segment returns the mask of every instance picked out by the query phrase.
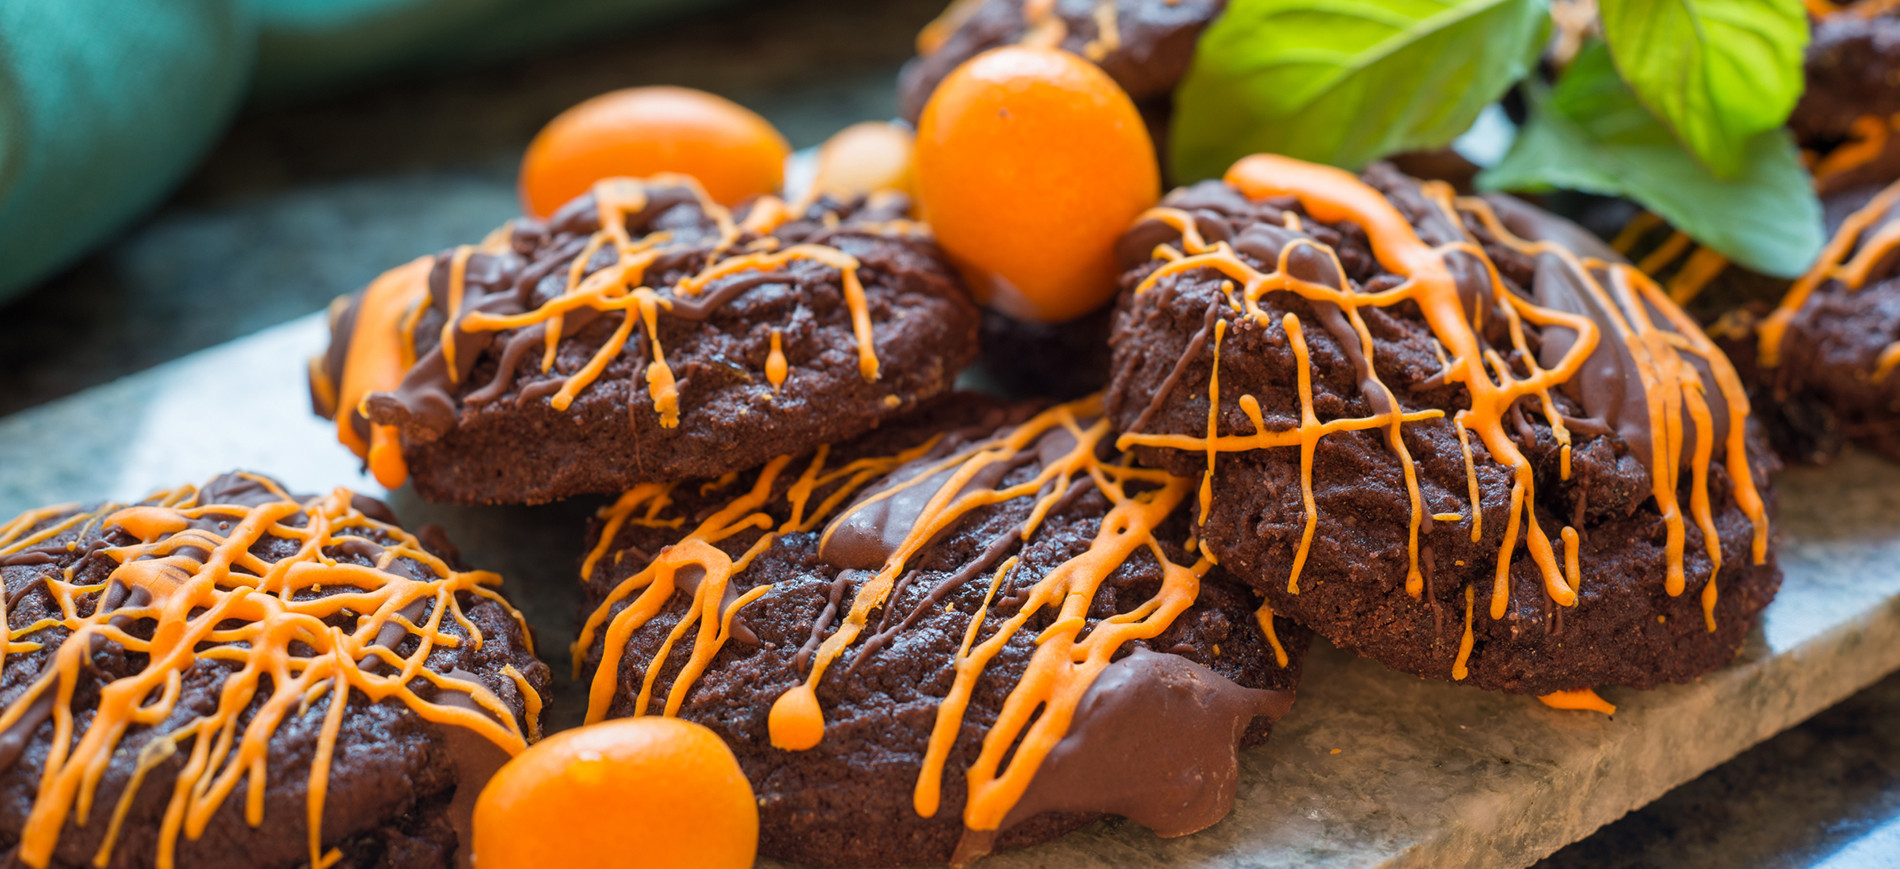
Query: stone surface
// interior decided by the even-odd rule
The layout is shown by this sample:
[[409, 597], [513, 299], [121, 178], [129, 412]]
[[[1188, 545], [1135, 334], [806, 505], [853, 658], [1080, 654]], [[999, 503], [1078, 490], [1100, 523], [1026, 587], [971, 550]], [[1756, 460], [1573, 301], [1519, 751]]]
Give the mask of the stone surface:
[[[1534, 702], [1396, 674], [1325, 647], [1314, 656], [1298, 704], [1267, 745], [1244, 756], [1246, 774], [1233, 817], [1202, 834], [1164, 841], [1128, 824], [1101, 824], [1046, 846], [988, 860], [994, 868], [1073, 867], [1519, 866], [1533, 862], [1900, 668], [1900, 467], [1855, 453], [1831, 468], [1791, 470], [1782, 480], [1784, 589], [1737, 663], [1694, 684], [1649, 692], [1603, 691], [1620, 708], [1616, 717], [1550, 710]], [[323, 341], [322, 322], [314, 315], [0, 421], [0, 515], [55, 501], [135, 497], [152, 488], [199, 480], [231, 466], [268, 471], [307, 491], [342, 485], [378, 491], [309, 411], [296, 372]], [[509, 592], [535, 624], [541, 649], [563, 674], [577, 598], [575, 576], [583, 517], [601, 502], [573, 502], [542, 509], [473, 509], [427, 506], [398, 491], [390, 500], [405, 521], [442, 523], [474, 563], [503, 572]], [[1821, 855], [1830, 861], [1886, 852], [1896, 832], [1877, 808], [1866, 830]], [[573, 723], [582, 702], [564, 678], [554, 723]], [[1745, 778], [1717, 794], [1749, 791]]]

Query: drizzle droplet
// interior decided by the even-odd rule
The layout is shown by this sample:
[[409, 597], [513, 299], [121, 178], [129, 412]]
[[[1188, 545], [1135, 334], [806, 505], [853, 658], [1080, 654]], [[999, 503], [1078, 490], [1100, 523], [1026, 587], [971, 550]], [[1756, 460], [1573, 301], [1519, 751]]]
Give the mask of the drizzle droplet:
[[815, 747], [822, 740], [825, 726], [822, 711], [812, 688], [807, 684], [800, 684], [779, 697], [774, 703], [769, 714], [768, 725], [771, 744], [775, 747], [786, 750], [805, 750]]

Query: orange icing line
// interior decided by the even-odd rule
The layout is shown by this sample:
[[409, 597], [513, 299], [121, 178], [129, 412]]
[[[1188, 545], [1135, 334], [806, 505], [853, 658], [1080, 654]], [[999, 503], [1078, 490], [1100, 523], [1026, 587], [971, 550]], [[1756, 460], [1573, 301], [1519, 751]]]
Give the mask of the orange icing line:
[[1617, 236], [1610, 242], [1610, 246], [1619, 253], [1628, 255], [1644, 235], [1656, 228], [1664, 225], [1663, 219], [1653, 213], [1640, 210], [1619, 232]]
[[[456, 596], [465, 593], [494, 600], [527, 627], [491, 587], [501, 582], [493, 573], [454, 571], [405, 531], [362, 515], [345, 489], [300, 504], [264, 478], [250, 477], [279, 499], [253, 507], [200, 503], [198, 490], [183, 486], [131, 507], [108, 506], [69, 517], [57, 529], [83, 522], [122, 529], [140, 542], [102, 551], [119, 564], [102, 584], [76, 585], [72, 568], [43, 580], [63, 614], [17, 631], [21, 636], [57, 626], [68, 632], [40, 677], [0, 713], [0, 731], [17, 726], [40, 698], [51, 698], [54, 732], [35, 801], [21, 832], [18, 856], [30, 866], [47, 866], [68, 818], [83, 826], [111, 757], [131, 727], [158, 727], [175, 713], [183, 673], [202, 657], [242, 664], [225, 679], [216, 708], [155, 739], [140, 753], [133, 782], [192, 743], [164, 814], [154, 861], [159, 868], [172, 869], [179, 835], [196, 840], [239, 783], [247, 784], [246, 821], [262, 825], [270, 739], [285, 718], [305, 711], [315, 696], [331, 696], [308, 779], [309, 859], [318, 866], [336, 862], [322, 851], [320, 823], [329, 764], [346, 702], [353, 690], [375, 703], [394, 698], [431, 723], [469, 728], [512, 754], [528, 744], [511, 710], [485, 686], [426, 671], [425, 662], [434, 648], [483, 643], [478, 631], [461, 637], [441, 630], [445, 612], [470, 629]], [[148, 660], [142, 672], [103, 685], [94, 715], [82, 727], [71, 705], [96, 641], [111, 641]], [[368, 530], [393, 539], [372, 567], [337, 561], [323, 550]], [[0, 529], [0, 557], [24, 548], [45, 535], [19, 536], [48, 515], [36, 510]], [[424, 700], [410, 686], [419, 679], [468, 697], [481, 711]], [[249, 551], [266, 537], [297, 541], [297, 553], [269, 563]], [[117, 803], [96, 862], [107, 862], [136, 784]], [[394, 624], [419, 642], [407, 657], [376, 641], [383, 627]], [[97, 605], [112, 585], [145, 594], [109, 610]], [[433, 578], [418, 581], [389, 570], [398, 558], [423, 567]], [[425, 625], [412, 624], [400, 611], [418, 604], [432, 605]], [[347, 611], [361, 614], [348, 633], [324, 621]], [[151, 640], [134, 636], [125, 620], [154, 623]], [[223, 535], [196, 525], [223, 519], [230, 529]], [[92, 613], [80, 614], [80, 595], [94, 595]], [[322, 597], [298, 597], [325, 588], [336, 590]]]
[[940, 14], [921, 29], [916, 40], [916, 50], [919, 55], [926, 56], [936, 53], [954, 32], [970, 19], [986, 0], [954, 0]]
[[1024, 0], [1021, 12], [1026, 31], [1018, 40], [1019, 45], [1044, 48], [1057, 48], [1068, 36], [1068, 26], [1057, 13], [1056, 0]]
[[[861, 459], [827, 469], [829, 447], [821, 448], [781, 496], [773, 497], [775, 485], [794, 458], [782, 455], [762, 468], [749, 490], [697, 524], [681, 542], [661, 550], [644, 569], [620, 582], [588, 617], [572, 647], [577, 678], [587, 650], [604, 634], [603, 659], [589, 687], [588, 723], [605, 720], [619, 683], [618, 671], [629, 637], [662, 611], [677, 587], [675, 579], [682, 569], [693, 568], [704, 572], [688, 609], [650, 663], [635, 703], [635, 714], [645, 714], [652, 699], [655, 681], [672, 649], [696, 624], [700, 625], [689, 660], [668, 693], [662, 714], [673, 717], [697, 678], [730, 636], [732, 619], [739, 609], [766, 593], [771, 586], [758, 586], [741, 596], [720, 616], [719, 609], [730, 581], [783, 534], [811, 530], [865, 484], [932, 449], [939, 438], [893, 455]], [[621, 528], [631, 523], [651, 527], [680, 527], [684, 518], [661, 519], [676, 484], [641, 484], [598, 514], [605, 523], [598, 541], [583, 562], [581, 577], [586, 582], [608, 552]], [[767, 531], [736, 560], [714, 544], [753, 528]], [[765, 509], [780, 499], [789, 507], [789, 518], [776, 526]], [[841, 484], [813, 509], [810, 501], [818, 487]], [[633, 603], [616, 614], [612, 608], [630, 597]]]
[[1848, 140], [1820, 158], [1813, 168], [1814, 185], [1818, 189], [1837, 177], [1872, 163], [1881, 155], [1889, 141], [1895, 119], [1868, 115], [1856, 118], [1849, 127]]
[[[361, 458], [369, 459], [374, 448], [394, 443], [395, 433], [391, 426], [371, 426], [371, 441], [367, 443], [357, 434], [352, 419], [363, 415], [362, 403], [371, 393], [395, 389], [400, 383], [408, 366], [403, 362], [410, 351], [399, 338], [397, 324], [426, 298], [428, 275], [433, 266], [433, 257], [421, 257], [376, 278], [365, 291], [357, 311], [354, 331], [346, 356], [334, 412], [339, 440]], [[400, 486], [407, 476], [398, 453], [392, 466], [385, 448], [379, 455], [382, 460], [374, 469], [379, 483], [391, 488]]]
[[1683, 254], [1692, 245], [1692, 239], [1684, 233], [1676, 230], [1665, 241], [1641, 260], [1637, 267], [1646, 274], [1653, 274]]
[[1289, 658], [1279, 638], [1273, 622], [1274, 614], [1269, 605], [1264, 600], [1255, 612], [1256, 620], [1262, 632], [1267, 639], [1273, 651], [1277, 665], [1283, 668], [1289, 665]]
[[[1900, 223], [1891, 223], [1882, 227], [1874, 237], [1861, 244], [1862, 236], [1900, 201], [1900, 182], [1895, 182], [1884, 189], [1860, 209], [1849, 215], [1829, 241], [1814, 266], [1793, 284], [1776, 309], [1765, 318], [1758, 327], [1760, 363], [1765, 367], [1776, 367], [1780, 363], [1782, 341], [1791, 322], [1817, 288], [1829, 280], [1839, 280], [1851, 290], [1859, 290], [1870, 268], [1900, 244]], [[1849, 253], [1855, 253], [1853, 261], [1848, 263]]]
[[1872, 381], [1876, 383], [1884, 382], [1891, 374], [1894, 368], [1900, 365], [1900, 341], [1886, 346], [1877, 359], [1876, 367], [1871, 377]]
[[1592, 690], [1587, 688], [1569, 691], [1562, 691], [1540, 696], [1539, 700], [1549, 707], [1564, 710], [1595, 711], [1607, 715], [1615, 715], [1616, 707], [1603, 699]]
[[1668, 295], [1679, 305], [1686, 305], [1695, 298], [1726, 269], [1730, 262], [1727, 257], [1711, 248], [1697, 248], [1669, 282], [1667, 288]]
[[771, 347], [765, 369], [768, 381], [776, 393], [780, 390], [787, 377], [788, 371], [787, 361], [782, 348], [781, 330], [775, 329], [771, 333]]
[[1475, 587], [1469, 585], [1465, 586], [1465, 613], [1463, 631], [1451, 671], [1452, 679], [1460, 682], [1469, 675], [1467, 664], [1475, 643], [1473, 624], [1475, 607]]
[[455, 346], [453, 340], [457, 320], [461, 317], [466, 287], [466, 271], [468, 260], [476, 250], [473, 246], [461, 245], [454, 249], [450, 261], [450, 268], [447, 283], [447, 315], [441, 329], [440, 338], [448, 378], [452, 384], [458, 380], [454, 355]]
[[1114, 51], [1121, 47], [1118, 19], [1118, 0], [1097, 0], [1092, 14], [1098, 35], [1083, 46], [1083, 55], [1092, 62], [1099, 63]]

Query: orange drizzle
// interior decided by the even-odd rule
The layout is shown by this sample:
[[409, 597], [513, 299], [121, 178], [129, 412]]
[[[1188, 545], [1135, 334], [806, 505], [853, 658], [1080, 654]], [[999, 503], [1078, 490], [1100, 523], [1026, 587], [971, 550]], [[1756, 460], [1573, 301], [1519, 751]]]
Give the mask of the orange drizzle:
[[[862, 502], [833, 521], [824, 538], [858, 510], [925, 480], [947, 473], [882, 568], [859, 584], [846, 617], [814, 654], [806, 681], [775, 700], [768, 722], [773, 745], [794, 750], [812, 747], [824, 738], [823, 710], [815, 689], [833, 663], [859, 637], [873, 612], [886, 605], [896, 579], [925, 545], [973, 511], [1017, 498], [1034, 498], [1034, 505], [1018, 535], [1027, 541], [1066, 494], [1087, 478], [1112, 504], [1088, 550], [1054, 568], [1027, 591], [1021, 608], [986, 637], [981, 632], [991, 597], [1017, 565], [1012, 557], [995, 570], [983, 608], [974, 616], [955, 661], [955, 678], [939, 708], [913, 798], [919, 815], [934, 816], [939, 808], [942, 776], [974, 689], [990, 661], [1037, 614], [1054, 608], [1054, 621], [1036, 637], [1037, 649], [983, 740], [981, 751], [966, 773], [969, 795], [962, 820], [970, 831], [996, 831], [1023, 793], [1046, 755], [1068, 730], [1077, 704], [1101, 670], [1128, 641], [1157, 637], [1197, 598], [1201, 576], [1213, 565], [1206, 559], [1187, 567], [1168, 559], [1154, 531], [1186, 498], [1194, 483], [1159, 471], [1103, 461], [1097, 454], [1111, 432], [1098, 395], [1045, 411], [1021, 425], [931, 465], [909, 480]], [[1133, 610], [1098, 621], [1084, 634], [1089, 609], [1103, 580], [1143, 548], [1153, 554], [1164, 572], [1160, 591]], [[1006, 466], [1053, 434], [1069, 439], [1061, 456], [1046, 456], [1034, 477], [1000, 489], [971, 483], [1000, 463]]]
[[334, 410], [339, 440], [360, 458], [372, 460], [372, 471], [380, 484], [393, 489], [403, 484], [407, 473], [397, 449], [398, 439], [395, 427], [372, 425], [368, 444], [357, 432], [354, 420], [365, 417], [363, 403], [371, 393], [395, 389], [401, 382], [413, 352], [393, 326], [422, 305], [428, 294], [428, 275], [433, 266], [433, 257], [421, 257], [380, 276], [367, 287], [356, 312], [355, 327], [347, 352]]
[[[1304, 238], [1285, 247], [1273, 272], [1261, 272], [1244, 261], [1225, 243], [1206, 244], [1186, 212], [1158, 207], [1143, 217], [1168, 223], [1182, 233], [1180, 251], [1161, 244], [1155, 254], [1162, 263], [1135, 290], [1144, 293], [1165, 276], [1206, 268], [1221, 274], [1230, 307], [1264, 329], [1275, 323], [1259, 302], [1268, 292], [1285, 291], [1341, 309], [1357, 334], [1368, 371], [1368, 400], [1379, 395], [1392, 410], [1367, 417], [1319, 421], [1312, 412], [1311, 368], [1297, 316], [1278, 320], [1295, 352], [1302, 419], [1291, 429], [1269, 432], [1251, 395], [1238, 400], [1254, 427], [1252, 434], [1124, 434], [1117, 443], [1216, 453], [1299, 445], [1307, 527], [1295, 558], [1288, 592], [1298, 593], [1297, 579], [1313, 535], [1312, 454], [1318, 439], [1332, 431], [1383, 428], [1404, 469], [1412, 510], [1407, 591], [1419, 595], [1418, 531], [1423, 512], [1414, 468], [1399, 436], [1402, 424], [1443, 417], [1441, 410], [1403, 412], [1393, 393], [1376, 377], [1371, 337], [1358, 310], [1414, 302], [1449, 356], [1441, 376], [1446, 383], [1464, 384], [1471, 404], [1451, 417], [1465, 454], [1475, 541], [1482, 507], [1469, 431], [1514, 477], [1488, 611], [1497, 620], [1508, 611], [1509, 573], [1520, 534], [1542, 577], [1547, 595], [1562, 607], [1576, 605], [1576, 572], [1561, 564], [1534, 511], [1534, 468], [1510, 437], [1505, 417], [1521, 398], [1535, 400], [1560, 443], [1567, 447], [1570, 437], [1548, 391], [1574, 377], [1605, 334], [1590, 318], [1537, 306], [1509, 292], [1474, 238], [1434, 248], [1421, 241], [1408, 220], [1377, 191], [1347, 172], [1272, 155], [1256, 155], [1235, 163], [1225, 180], [1253, 200], [1291, 194], [1315, 220], [1362, 226], [1380, 263], [1404, 282], [1381, 292], [1357, 292], [1347, 284], [1332, 250]], [[1580, 258], [1559, 244], [1522, 240], [1508, 232], [1482, 199], [1455, 197], [1448, 185], [1427, 181], [1420, 190], [1456, 226], [1466, 214], [1480, 221], [1500, 242], [1531, 255], [1554, 255], [1609, 316], [1607, 340], [1622, 341], [1634, 359], [1645, 389], [1655, 441], [1651, 463], [1652, 491], [1668, 530], [1668, 593], [1682, 594], [1685, 521], [1676, 500], [1684, 447], [1690, 448], [1692, 513], [1717, 568], [1720, 552], [1707, 491], [1707, 468], [1713, 449], [1708, 390], [1690, 356], [1708, 366], [1728, 406], [1731, 426], [1725, 447], [1737, 503], [1753, 523], [1755, 563], [1766, 558], [1766, 509], [1754, 486], [1743, 441], [1748, 404], [1738, 376], [1711, 342], [1643, 274], [1625, 265]], [[1482, 349], [1473, 324], [1485, 311], [1467, 312], [1447, 261], [1456, 254], [1482, 262], [1526, 376], [1519, 376], [1498, 353]], [[1543, 368], [1528, 349], [1522, 323], [1568, 328], [1579, 337], [1555, 367]], [[1337, 285], [1310, 282], [1289, 274], [1289, 261], [1302, 247], [1330, 257]], [[1685, 444], [1685, 416], [1694, 423], [1695, 443]], [[1674, 333], [1653, 322], [1651, 310], [1661, 311]], [[1704, 599], [1712, 625], [1714, 596], [1706, 591]], [[1210, 404], [1220, 400], [1210, 377]]]
[[775, 393], [779, 391], [786, 379], [788, 371], [787, 363], [782, 348], [781, 330], [775, 329], [771, 333], [771, 347], [765, 369], [768, 381], [773, 388]]
[[[1814, 266], [1795, 282], [1776, 308], [1758, 326], [1760, 365], [1771, 368], [1780, 365], [1783, 339], [1792, 321], [1816, 290], [1829, 280], [1840, 281], [1850, 292], [1860, 290], [1874, 268], [1900, 247], [1900, 221], [1880, 222], [1900, 201], [1900, 180], [1884, 189], [1861, 208], [1848, 216], [1826, 245]], [[1881, 380], [1893, 364], [1887, 360], [1899, 351], [1890, 345], [1881, 355], [1873, 375]]]
[[[405, 531], [362, 515], [346, 489], [298, 503], [267, 479], [244, 475], [275, 497], [254, 507], [202, 503], [197, 490], [189, 486], [155, 495], [142, 504], [75, 513], [31, 536], [22, 532], [58, 514], [59, 509], [31, 512], [0, 529], [0, 557], [77, 527], [119, 528], [140, 542], [102, 550], [118, 565], [104, 582], [80, 585], [71, 566], [42, 580], [64, 615], [8, 632], [22, 637], [53, 628], [68, 631], [39, 677], [0, 714], [0, 731], [19, 726], [40, 699], [50, 700], [54, 731], [36, 799], [21, 832], [18, 854], [30, 866], [48, 865], [67, 819], [84, 826], [110, 759], [132, 728], [158, 728], [176, 712], [181, 677], [200, 658], [239, 664], [225, 679], [216, 708], [150, 740], [140, 752], [132, 779], [112, 812], [96, 865], [105, 865], [139, 782], [165, 759], [185, 755], [159, 830], [155, 865], [172, 869], [179, 835], [195, 840], [239, 784], [247, 786], [245, 818], [252, 827], [262, 825], [270, 739], [282, 722], [327, 695], [330, 701], [308, 776], [309, 857], [313, 867], [333, 864], [341, 853], [323, 850], [320, 826], [329, 766], [345, 706], [353, 691], [373, 702], [395, 699], [429, 722], [470, 729], [511, 754], [525, 750], [528, 741], [510, 708], [485, 686], [425, 669], [432, 650], [484, 642], [456, 599], [461, 593], [491, 599], [522, 620], [491, 587], [501, 582], [493, 573], [454, 571]], [[111, 642], [149, 660], [141, 672], [103, 685], [93, 718], [82, 726], [71, 705], [96, 642]], [[324, 551], [344, 541], [369, 537], [366, 531], [392, 538], [371, 567], [336, 560]], [[267, 537], [297, 542], [298, 552], [274, 563], [248, 551]], [[417, 649], [404, 657], [379, 636], [392, 625], [417, 640]], [[398, 559], [430, 575], [418, 581], [390, 569]], [[537, 728], [538, 695], [527, 687], [529, 727]], [[115, 609], [103, 604], [115, 587], [128, 595]], [[353, 616], [356, 626], [348, 632], [325, 621]], [[135, 622], [153, 625], [151, 640], [130, 630]], [[466, 699], [468, 705], [440, 702], [447, 695]], [[450, 617], [462, 633], [445, 630]]]
[[1057, 48], [1067, 37], [1068, 31], [1066, 23], [1057, 13], [1056, 0], [1024, 0], [1021, 13], [1026, 32], [1018, 39], [1018, 44], [1033, 47]]
[[[939, 438], [933, 439], [896, 455], [865, 458], [828, 469], [829, 447], [821, 447], [782, 494], [774, 495], [775, 485], [795, 458], [783, 455], [762, 467], [749, 490], [703, 520], [678, 543], [661, 550], [644, 569], [619, 583], [589, 617], [572, 647], [577, 678], [586, 652], [604, 631], [604, 655], [589, 689], [588, 723], [606, 719], [618, 681], [618, 671], [629, 638], [663, 609], [676, 589], [679, 572], [688, 568], [704, 571], [688, 609], [650, 663], [635, 705], [635, 714], [644, 714], [652, 699], [654, 680], [663, 668], [674, 644], [699, 623], [691, 656], [667, 695], [662, 715], [674, 716], [699, 675], [730, 637], [732, 618], [740, 608], [768, 592], [771, 586], [756, 586], [719, 613], [730, 581], [783, 534], [812, 530], [868, 482], [929, 451]], [[630, 523], [658, 527], [681, 527], [684, 518], [662, 518], [676, 484], [644, 484], [629, 491], [598, 515], [605, 522], [599, 539], [582, 564], [582, 580], [589, 579], [623, 527]], [[719, 549], [716, 544], [749, 529], [766, 531], [736, 559]], [[782, 501], [788, 518], [776, 525], [767, 508]], [[816, 504], [810, 502], [819, 488], [838, 485]], [[633, 602], [616, 614], [612, 608], [631, 597]]]
[[1277, 632], [1273, 624], [1274, 614], [1269, 605], [1264, 600], [1257, 609], [1255, 614], [1257, 623], [1268, 641], [1273, 651], [1277, 665], [1283, 668], [1288, 666], [1289, 658], [1281, 642], [1277, 636]]
[[[507, 247], [506, 225], [489, 236], [480, 247], [460, 246], [451, 254], [445, 298], [448, 314], [439, 337], [449, 379], [456, 380], [455, 333], [499, 331], [546, 324], [541, 369], [552, 371], [567, 312], [583, 308], [625, 314], [618, 326], [581, 369], [566, 377], [548, 402], [562, 412], [623, 352], [638, 321], [652, 356], [642, 376], [663, 428], [679, 425], [678, 387], [659, 337], [659, 318], [675, 308], [675, 299], [696, 296], [717, 279], [749, 271], [770, 271], [795, 260], [810, 260], [837, 270], [856, 338], [861, 376], [871, 382], [880, 377], [871, 319], [855, 258], [834, 247], [805, 243], [778, 250], [776, 244], [754, 245], [737, 254], [727, 255], [743, 234], [764, 235], [797, 215], [773, 196], [755, 199], [744, 223], [735, 223], [729, 210], [710, 199], [694, 178], [659, 174], [649, 179], [608, 178], [593, 187], [600, 226], [568, 268], [565, 291], [534, 310], [509, 316], [463, 309], [468, 258], [477, 251], [497, 252]], [[368, 460], [380, 483], [394, 489], [407, 477], [395, 426], [374, 426], [368, 447], [355, 433], [343, 408], [357, 408], [370, 393], [394, 390], [414, 362], [414, 331], [427, 297], [432, 258], [425, 257], [387, 273], [371, 284], [358, 308], [336, 414], [341, 442]], [[664, 252], [672, 234], [662, 231], [633, 239], [626, 225], [627, 215], [644, 211], [651, 190], [662, 187], [688, 189], [721, 233], [704, 268], [674, 285], [670, 294], [644, 284], [647, 269]], [[870, 227], [870, 231], [921, 233], [921, 227], [903, 220]], [[585, 275], [597, 251], [610, 248], [617, 256], [615, 263]], [[322, 394], [329, 378], [313, 376], [313, 389]]]
[[1093, 13], [1093, 17], [1097, 32], [1097, 36], [1083, 46], [1082, 55], [1093, 62], [1099, 63], [1121, 46], [1118, 18], [1118, 0], [1097, 0]]
[[1890, 344], [1884, 348], [1878, 357], [1875, 369], [1871, 376], [1871, 380], [1876, 383], [1884, 382], [1891, 374], [1894, 368], [1900, 364], [1900, 342]]
[[1469, 675], [1467, 664], [1475, 643], [1473, 626], [1475, 605], [1475, 587], [1469, 585], [1465, 586], [1465, 613], [1463, 631], [1451, 671], [1453, 681], [1461, 681]]
[[954, 0], [940, 14], [921, 29], [916, 40], [916, 50], [919, 55], [926, 56], [936, 53], [955, 31], [961, 28], [987, 0]]
[[1539, 696], [1539, 700], [1553, 709], [1595, 711], [1607, 715], [1615, 715], [1616, 707], [1597, 695], [1593, 689], [1586, 689], [1556, 692]]

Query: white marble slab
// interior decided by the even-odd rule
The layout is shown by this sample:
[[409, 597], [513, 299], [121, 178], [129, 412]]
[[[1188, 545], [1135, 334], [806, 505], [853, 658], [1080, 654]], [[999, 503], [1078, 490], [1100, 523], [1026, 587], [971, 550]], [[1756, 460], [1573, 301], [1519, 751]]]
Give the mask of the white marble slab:
[[[1782, 478], [1781, 559], [1787, 575], [1781, 593], [1737, 664], [1693, 684], [1648, 692], [1604, 690], [1620, 711], [1614, 718], [1546, 709], [1536, 702], [1400, 675], [1322, 646], [1311, 659], [1299, 701], [1268, 744], [1250, 752], [1234, 816], [1202, 834], [1164, 841], [1128, 824], [1101, 824], [1054, 843], [985, 861], [993, 869], [1060, 867], [1406, 867], [1527, 865], [1900, 667], [1900, 467], [1857, 453], [1828, 468], [1791, 470]], [[269, 472], [304, 491], [343, 485], [378, 492], [308, 409], [300, 378], [303, 360], [325, 340], [320, 319], [314, 315], [0, 421], [0, 515], [55, 501], [135, 498], [151, 488], [198, 480], [234, 466]], [[473, 562], [504, 572], [510, 592], [535, 623], [543, 651], [561, 672], [577, 599], [572, 577], [588, 500], [540, 509], [460, 509], [426, 505], [398, 491], [390, 499], [405, 520], [443, 523]], [[575, 720], [578, 698], [565, 689], [557, 694], [556, 723]], [[1890, 838], [1873, 837], [1855, 847], [1877, 849]]]

